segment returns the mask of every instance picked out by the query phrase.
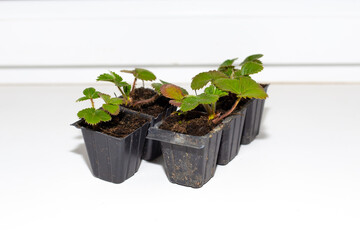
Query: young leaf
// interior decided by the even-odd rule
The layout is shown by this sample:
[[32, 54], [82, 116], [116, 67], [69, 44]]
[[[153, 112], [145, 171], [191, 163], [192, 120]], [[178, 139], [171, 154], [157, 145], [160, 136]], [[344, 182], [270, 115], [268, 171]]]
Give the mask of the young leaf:
[[182, 91], [181, 88], [175, 85], [171, 84], [165, 84], [161, 86], [160, 90], [163, 96], [176, 100], [180, 100], [184, 98], [185, 96]]
[[197, 96], [198, 102], [200, 104], [211, 104], [216, 102], [219, 98], [219, 96], [218, 95], [202, 93], [203, 94], [201, 94]]
[[92, 98], [90, 99], [94, 99], [99, 98], [98, 92], [93, 88], [91, 86], [90, 88], [86, 88], [83, 92], [83, 93], [85, 96], [86, 97], [89, 99]]
[[228, 95], [228, 93], [223, 91], [219, 89], [213, 85], [208, 86], [210, 87], [205, 88], [204, 93], [208, 94], [212, 94], [217, 95], [220, 97]]
[[108, 103], [114, 105], [121, 105], [122, 104], [124, 100], [120, 98], [111, 98]]
[[256, 62], [247, 62], [243, 64], [240, 71], [241, 71], [241, 75], [243, 75], [243, 76], [257, 73], [263, 70], [263, 65]]
[[233, 66], [230, 66], [226, 67], [221, 67], [217, 70], [225, 74], [226, 76], [230, 77], [235, 69], [235, 67]]
[[214, 82], [215, 85], [219, 88], [224, 91], [228, 91], [238, 95], [238, 97], [247, 98], [251, 98], [264, 99], [268, 96], [262, 87], [257, 83], [249, 77], [241, 77], [238, 79], [219, 79]]
[[105, 73], [100, 75], [97, 77], [97, 81], [106, 81], [114, 83], [115, 85], [119, 87], [123, 87], [124, 85], [128, 85], [127, 83], [123, 81], [122, 77], [115, 73], [116, 72], [109, 71], [109, 73]]
[[123, 86], [124, 94], [125, 92], [126, 96], [129, 96], [131, 91], [131, 85], [128, 84], [128, 85]]
[[193, 90], [197, 90], [203, 88], [210, 80], [211, 82], [219, 78], [224, 78], [228, 77], [223, 73], [218, 71], [209, 71], [207, 72], [203, 72], [198, 74], [194, 77], [193, 78], [191, 83], [191, 87]]
[[[181, 87], [180, 87], [184, 95], [188, 95], [188, 94], [187, 90]], [[171, 84], [171, 83], [161, 80], [159, 81], [163, 84]]]
[[252, 61], [257, 60], [262, 57], [263, 57], [263, 54], [253, 54], [255, 55], [251, 55], [244, 59], [244, 60], [241, 64], [240, 62], [240, 66], [247, 62], [248, 62]]
[[110, 101], [111, 97], [112, 96], [103, 93], [99, 93], [99, 96], [103, 99], [105, 103], [108, 103]]
[[117, 115], [120, 111], [120, 109], [119, 105], [105, 104], [104, 105], [103, 103], [102, 108], [108, 112], [113, 115]]
[[137, 68], [135, 68], [134, 73], [133, 73], [135, 77], [139, 79], [148, 81], [152, 81], [156, 79], [156, 76], [151, 72], [145, 69]]
[[156, 92], [161, 93], [160, 90], [160, 89], [163, 84], [159, 83], [152, 83], [151, 85], [154, 89]]
[[93, 108], [87, 108], [78, 112], [78, 114], [77, 114], [79, 118], [83, 118], [87, 123], [91, 125], [95, 125], [102, 121], [109, 121], [111, 120], [111, 116], [107, 113], [105, 111], [101, 110], [100, 109], [96, 110]]
[[91, 99], [85, 96], [83, 97], [82, 97], [76, 100], [76, 102], [85, 101], [86, 100], [88, 100]]
[[200, 103], [199, 102], [197, 96], [194, 96], [190, 95], [186, 97], [185, 97], [182, 102], [180, 108], [180, 110], [185, 112], [188, 111], [195, 109]]
[[220, 66], [221, 67], [226, 67], [234, 65], [232, 64], [239, 58], [235, 58], [233, 59], [229, 59], [224, 61]]

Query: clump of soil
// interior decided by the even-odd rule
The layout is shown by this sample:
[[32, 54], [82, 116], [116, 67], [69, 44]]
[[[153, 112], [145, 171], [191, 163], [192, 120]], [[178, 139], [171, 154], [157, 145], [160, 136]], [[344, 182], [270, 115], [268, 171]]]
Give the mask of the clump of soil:
[[215, 124], [208, 120], [208, 116], [205, 113], [196, 111], [190, 111], [185, 114], [178, 115], [177, 113], [171, 115], [163, 121], [159, 128], [162, 129], [171, 131], [179, 133], [191, 135], [196, 136], [201, 136], [205, 135], [215, 128], [216, 126]]
[[144, 125], [145, 123], [149, 121], [149, 119], [144, 118], [137, 114], [131, 114], [123, 112], [121, 112], [116, 116], [112, 116], [112, 120], [108, 122], [102, 122], [94, 126], [88, 124], [84, 121], [80, 121], [80, 125], [93, 130], [105, 133], [105, 134], [113, 136], [122, 138], [125, 137], [133, 132], [137, 129]]
[[[162, 96], [159, 96], [154, 102], [147, 104], [140, 105], [134, 106], [127, 106], [125, 107], [145, 114], [147, 114], [156, 117], [161, 113], [167, 108], [170, 106], [169, 103], [169, 99], [166, 98]], [[143, 87], [139, 88], [136, 88], [132, 97], [134, 101], [139, 101], [149, 99], [155, 95], [156, 94], [158, 94], [153, 90], [148, 88], [144, 88]]]

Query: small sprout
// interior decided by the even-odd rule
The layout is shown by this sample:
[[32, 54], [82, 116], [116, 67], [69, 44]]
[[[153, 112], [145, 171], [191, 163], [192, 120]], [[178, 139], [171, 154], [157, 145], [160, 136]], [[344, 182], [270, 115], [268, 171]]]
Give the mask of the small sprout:
[[221, 67], [229, 67], [233, 65], [233, 63], [239, 58], [235, 58], [233, 59], [229, 59], [224, 61], [220, 66]]
[[157, 78], [156, 77], [153, 73], [148, 70], [140, 68], [136, 68], [133, 70], [122, 70], [121, 72], [129, 73], [133, 74], [134, 78], [134, 81], [132, 87], [132, 93], [134, 92], [135, 86], [137, 79], [138, 79], [142, 80], [143, 84], [143, 88], [144, 86], [144, 81], [153, 81]]
[[100, 96], [104, 101], [105, 102], [102, 106], [102, 108], [112, 115], [117, 115], [120, 111], [120, 106], [124, 101], [123, 99], [117, 98], [111, 98], [110, 95], [104, 94], [103, 93], [99, 93]]
[[227, 75], [228, 77], [233, 78], [237, 78], [241, 76], [248, 76], [252, 74], [255, 74], [263, 70], [263, 65], [261, 61], [259, 59], [264, 56], [261, 54], [256, 54], [246, 57], [243, 62], [240, 64], [241, 68], [240, 70], [236, 69], [233, 65], [233, 64], [236, 59], [233, 59], [227, 60], [220, 65], [218, 71], [220, 71]]
[[92, 107], [84, 109], [78, 112], [78, 114], [77, 114], [79, 118], [83, 118], [87, 123], [91, 125], [95, 125], [102, 121], [104, 122], [109, 121], [111, 120], [111, 116], [106, 112], [103, 110], [99, 109], [95, 109], [94, 103], [93, 99], [96, 99], [104, 95], [98, 92], [93, 88], [86, 88], [83, 92], [84, 96], [78, 99], [77, 102], [81, 101], [90, 100], [91, 102]]
[[123, 81], [122, 77], [121, 77], [117, 74], [115, 72], [109, 71], [109, 73], [105, 73], [98, 76], [97, 81], [106, 81], [111, 82], [117, 86], [122, 95], [126, 105], [127, 104], [129, 103], [129, 98], [131, 87], [127, 82]]
[[102, 121], [105, 122], [109, 121], [111, 120], [111, 116], [107, 113], [101, 109], [87, 108], [78, 112], [78, 114], [77, 114], [79, 118], [83, 118], [85, 121], [87, 123], [91, 125], [95, 125]]

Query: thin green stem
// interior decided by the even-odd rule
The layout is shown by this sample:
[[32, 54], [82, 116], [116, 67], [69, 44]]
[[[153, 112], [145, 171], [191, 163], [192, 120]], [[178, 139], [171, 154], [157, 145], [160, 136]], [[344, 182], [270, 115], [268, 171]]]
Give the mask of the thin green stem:
[[207, 104], [202, 104], [206, 111], [209, 116], [211, 116], [215, 113], [214, 112], [213, 113], [211, 107]]
[[90, 98], [91, 104], [92, 104], [92, 108], [95, 108], [94, 102], [92, 98]]
[[119, 87], [118, 88], [122, 95], [124, 100], [125, 100], [125, 104], [129, 103], [128, 102], [128, 99], [126, 95], [123, 90]]

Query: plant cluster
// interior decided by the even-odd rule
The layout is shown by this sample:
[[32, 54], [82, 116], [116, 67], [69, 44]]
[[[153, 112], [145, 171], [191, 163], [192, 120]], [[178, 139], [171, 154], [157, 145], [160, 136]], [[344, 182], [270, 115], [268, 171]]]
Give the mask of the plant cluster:
[[[148, 99], [136, 101], [133, 98], [135, 90], [137, 78], [143, 81], [143, 87], [144, 85], [144, 81], [153, 81], [157, 78], [153, 73], [145, 69], [140, 68], [136, 68], [133, 70], [123, 70], [120, 72], [130, 73], [134, 76], [134, 80], [132, 85], [128, 84], [121, 76], [116, 73], [112, 71], [99, 75], [96, 80], [99, 81], [105, 81], [113, 83], [118, 89], [120, 91], [121, 97], [111, 97], [110, 95], [98, 92], [93, 88], [86, 88], [83, 92], [84, 96], [78, 99], [77, 102], [81, 101], [90, 100], [91, 104], [91, 108], [86, 108], [78, 112], [78, 117], [84, 119], [86, 123], [91, 125], [95, 125], [101, 122], [111, 121], [111, 116], [119, 114], [120, 110], [120, 105], [130, 106], [134, 106], [151, 103], [155, 101], [159, 96], [159, 91], [157, 90], [155, 95]], [[96, 98], [101, 98], [104, 102], [101, 109], [96, 109], [94, 103], [94, 99], [98, 99]], [[165, 82], [159, 84], [164, 84]]]
[[[121, 76], [112, 71], [102, 74], [97, 77], [97, 81], [104, 81], [113, 83], [118, 89], [121, 95], [121, 98], [115, 97], [113, 98], [106, 94], [98, 92], [93, 88], [88, 88], [83, 91], [84, 96], [76, 101], [90, 100], [93, 107], [84, 109], [78, 112], [79, 118], [83, 118], [88, 124], [94, 125], [111, 120], [111, 115], [117, 115], [120, 110], [120, 105], [130, 106], [134, 106], [146, 104], [154, 102], [161, 94], [166, 97], [171, 99], [169, 103], [180, 108], [180, 112], [187, 112], [194, 109], [202, 104], [208, 115], [208, 119], [216, 124], [229, 115], [235, 110], [241, 99], [246, 98], [251, 98], [264, 99], [268, 96], [262, 87], [252, 79], [250, 75], [255, 74], [263, 70], [263, 64], [259, 59], [264, 55], [256, 54], [245, 58], [237, 68], [234, 64], [237, 58], [225, 60], [218, 69], [200, 73], [193, 77], [191, 84], [191, 88], [195, 91], [195, 95], [191, 95], [184, 89], [170, 83], [160, 80], [160, 83], [151, 83], [156, 93], [149, 99], [135, 101], [133, 97], [135, 90], [135, 86], [138, 79], [142, 80], [144, 87], [144, 81], [152, 81], [156, 80], [156, 76], [151, 72], [145, 69], [139, 68], [132, 70], [122, 70], [121, 72], [133, 74], [134, 78], [132, 85], [123, 80]], [[231, 93], [236, 95], [237, 99], [230, 110], [222, 114], [218, 112], [216, 108], [220, 98]], [[95, 108], [93, 99], [101, 98], [105, 102], [100, 110]], [[203, 89], [203, 93], [197, 94], [199, 89]]]
[[[191, 88], [196, 91], [201, 89], [208, 85], [201, 94], [191, 95], [183, 92], [181, 88], [172, 84], [163, 84], [160, 88], [161, 93], [165, 96], [171, 99], [170, 104], [180, 107], [180, 111], [185, 112], [195, 109], [197, 106], [202, 105], [205, 109], [208, 115], [208, 118], [215, 124], [219, 123], [222, 119], [230, 115], [236, 108], [241, 99], [246, 98], [251, 98], [264, 99], [268, 96], [262, 87], [251, 78], [250, 75], [260, 72], [263, 68], [262, 62], [258, 59], [262, 57], [261, 53], [247, 57], [239, 66], [242, 68], [238, 69], [233, 65], [237, 58], [224, 61], [219, 67], [217, 71], [214, 70], [197, 74], [192, 80], [191, 84]], [[236, 94], [237, 99], [232, 108], [223, 114], [217, 113], [215, 108], [220, 97], [228, 95], [229, 93]]]

